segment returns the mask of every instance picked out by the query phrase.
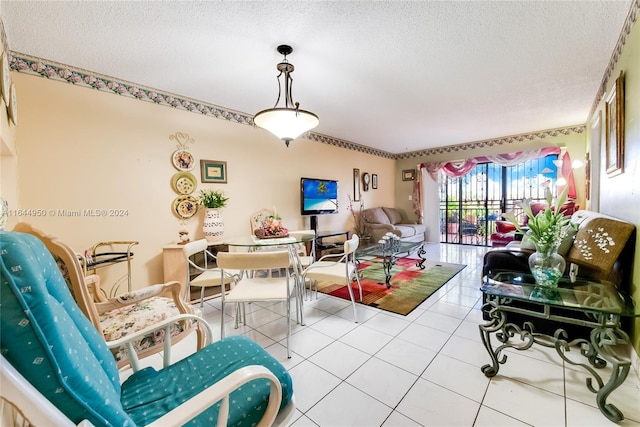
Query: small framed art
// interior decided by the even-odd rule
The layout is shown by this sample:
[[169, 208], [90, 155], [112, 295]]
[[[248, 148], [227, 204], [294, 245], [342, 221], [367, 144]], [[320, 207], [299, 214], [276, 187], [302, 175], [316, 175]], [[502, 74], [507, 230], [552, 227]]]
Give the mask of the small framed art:
[[378, 175], [376, 174], [372, 174], [371, 179], [372, 190], [373, 189], [377, 189], [378, 187]]
[[415, 169], [412, 169], [408, 170], [403, 170], [402, 173], [402, 180], [405, 181], [414, 181], [415, 179]]
[[200, 160], [201, 174], [201, 183], [227, 183], [227, 162], [223, 161], [209, 160]]
[[354, 167], [353, 172], [353, 201], [359, 201], [360, 199], [360, 170]]
[[615, 176], [623, 173], [624, 157], [624, 76], [622, 72], [616, 80], [613, 88], [606, 101], [605, 109], [606, 115], [605, 125], [606, 123], [605, 141], [606, 147], [605, 151], [606, 155], [605, 162], [606, 173], [610, 176]]

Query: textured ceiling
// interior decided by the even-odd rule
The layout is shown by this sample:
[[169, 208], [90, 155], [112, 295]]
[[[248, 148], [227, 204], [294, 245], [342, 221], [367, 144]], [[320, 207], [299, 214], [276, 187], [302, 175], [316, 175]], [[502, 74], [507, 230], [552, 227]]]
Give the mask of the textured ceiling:
[[283, 58], [274, 49], [285, 42], [295, 49], [288, 59], [295, 65], [293, 99], [321, 118], [315, 132], [393, 153], [402, 153], [548, 129], [585, 124], [632, 2], [627, 1], [527, 1], [523, 2], [349, 1], [167, 1], [159, 2], [137, 1], [0, 1], [0, 10], [10, 50], [144, 85], [252, 115], [275, 104], [278, 90], [275, 65]]

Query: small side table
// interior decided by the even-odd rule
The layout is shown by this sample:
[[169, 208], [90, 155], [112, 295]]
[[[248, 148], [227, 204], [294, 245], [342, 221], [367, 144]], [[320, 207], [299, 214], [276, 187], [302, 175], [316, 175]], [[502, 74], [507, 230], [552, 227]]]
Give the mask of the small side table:
[[[553, 348], [566, 363], [584, 368], [591, 376], [586, 382], [587, 388], [596, 395], [597, 406], [610, 421], [619, 422], [625, 417], [615, 405], [607, 403], [608, 396], [626, 380], [632, 362], [615, 351], [614, 346], [630, 344], [629, 336], [621, 327], [621, 318], [626, 317], [640, 317], [640, 309], [634, 305], [631, 299], [617, 292], [613, 285], [578, 279], [572, 283], [568, 278], [563, 278], [556, 289], [541, 288], [536, 286], [533, 277], [529, 274], [517, 272], [500, 272], [483, 277], [481, 290], [487, 297], [482, 309], [489, 319], [487, 323], [479, 325], [482, 341], [492, 361], [480, 368], [487, 377], [493, 377], [498, 373], [500, 365], [506, 363], [508, 356], [502, 352], [506, 349], [527, 350], [534, 344]], [[520, 325], [509, 322], [506, 314], [510, 312], [523, 314], [529, 317], [552, 320], [561, 324], [552, 335], [536, 332], [531, 321]], [[562, 324], [580, 325], [591, 329], [590, 339], [580, 338], [571, 339]], [[587, 359], [582, 363], [572, 360], [564, 354], [579, 347], [579, 353]], [[611, 375], [606, 383], [597, 370], [605, 367], [608, 362], [612, 367]], [[499, 343], [495, 349], [490, 339], [493, 333]], [[513, 302], [526, 301], [526, 305], [517, 306]]]

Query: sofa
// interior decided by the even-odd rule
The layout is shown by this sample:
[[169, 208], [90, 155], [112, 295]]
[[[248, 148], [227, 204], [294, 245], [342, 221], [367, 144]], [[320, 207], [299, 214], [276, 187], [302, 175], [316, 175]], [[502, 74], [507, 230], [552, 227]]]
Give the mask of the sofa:
[[415, 221], [409, 220], [405, 212], [401, 209], [386, 207], [374, 207], [362, 211], [366, 233], [370, 235], [372, 242], [376, 242], [382, 238], [387, 232], [391, 232], [400, 237], [402, 241], [421, 242], [427, 240], [426, 231], [426, 226], [423, 224], [417, 224]]
[[[566, 259], [565, 275], [574, 275], [581, 278], [614, 286], [618, 292], [629, 295], [631, 291], [632, 274], [635, 247], [636, 229], [634, 225], [625, 221], [593, 211], [580, 210], [571, 215], [571, 222], [577, 225], [576, 235], [570, 234], [560, 246], [558, 253]], [[512, 271], [529, 273], [528, 257], [536, 249], [524, 239], [521, 241], [513, 241], [501, 248], [492, 248], [485, 253], [483, 262], [482, 277], [502, 271]], [[536, 331], [545, 332], [554, 331], [558, 323], [545, 319], [532, 319], [517, 313], [508, 313], [508, 320], [519, 324], [526, 320], [534, 323]], [[567, 329], [577, 335], [587, 334], [588, 330], [580, 330], [580, 327], [572, 327]], [[510, 303], [519, 307], [527, 304], [515, 300]]]

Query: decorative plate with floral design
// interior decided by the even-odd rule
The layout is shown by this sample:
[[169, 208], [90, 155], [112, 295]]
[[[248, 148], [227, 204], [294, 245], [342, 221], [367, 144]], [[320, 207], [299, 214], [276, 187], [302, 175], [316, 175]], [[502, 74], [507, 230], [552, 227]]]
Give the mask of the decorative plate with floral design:
[[180, 194], [187, 195], [192, 193], [195, 191], [197, 184], [196, 177], [192, 173], [188, 172], [180, 172], [175, 174], [172, 178], [172, 184], [174, 191]]
[[195, 198], [189, 195], [183, 195], [176, 198], [173, 203], [173, 212], [177, 217], [182, 219], [186, 219], [190, 218], [196, 214], [198, 206]]
[[189, 171], [193, 169], [195, 165], [195, 160], [192, 154], [186, 150], [178, 150], [173, 153], [172, 158], [172, 162], [175, 168], [181, 171]]

